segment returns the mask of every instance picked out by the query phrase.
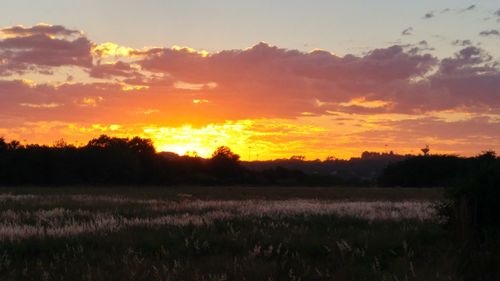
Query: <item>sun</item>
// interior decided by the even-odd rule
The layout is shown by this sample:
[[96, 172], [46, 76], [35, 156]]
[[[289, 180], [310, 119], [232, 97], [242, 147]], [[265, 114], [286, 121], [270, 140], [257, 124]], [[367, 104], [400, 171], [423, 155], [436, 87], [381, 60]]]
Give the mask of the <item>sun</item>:
[[157, 151], [162, 152], [173, 152], [179, 155], [191, 155], [195, 154], [202, 157], [209, 157], [212, 153], [214, 150], [214, 148], [200, 145], [197, 145], [193, 143], [179, 144], [171, 144], [163, 143], [163, 145], [160, 141], [160, 143], [155, 144]]

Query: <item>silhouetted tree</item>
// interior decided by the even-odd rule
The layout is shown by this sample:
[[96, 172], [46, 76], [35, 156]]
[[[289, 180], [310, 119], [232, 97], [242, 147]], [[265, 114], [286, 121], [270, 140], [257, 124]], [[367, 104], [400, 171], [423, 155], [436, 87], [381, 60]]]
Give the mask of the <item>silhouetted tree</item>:
[[447, 200], [442, 203], [439, 209], [441, 215], [455, 235], [461, 252], [457, 269], [464, 280], [500, 280], [500, 269], [498, 265], [500, 261], [498, 254], [500, 250], [500, 206], [499, 202], [500, 198], [500, 160], [493, 151], [487, 151], [475, 157], [467, 160], [468, 164], [467, 169], [447, 191]]
[[128, 145], [131, 150], [137, 153], [145, 155], [154, 155], [156, 152], [155, 148], [152, 141], [149, 139], [143, 139], [139, 137], [135, 137], [128, 141]]
[[225, 146], [219, 146], [214, 152], [211, 159], [215, 161], [222, 161], [235, 163], [235, 164], [239, 162], [240, 156], [232, 152], [229, 147]]
[[420, 150], [424, 153], [424, 156], [427, 156], [429, 154], [430, 150], [429, 145], [426, 145], [425, 147]]
[[69, 145], [64, 139], [60, 139], [56, 141], [55, 141], [53, 145], [54, 148], [63, 148], [74, 147], [73, 145]]
[[8, 144], [6, 143], [4, 138], [0, 137], [0, 152], [2, 152], [7, 151], [8, 147]]
[[467, 159], [449, 155], [429, 155], [425, 156], [416, 156], [408, 158], [402, 161], [389, 164], [383, 171], [378, 180], [379, 184], [383, 186], [425, 187], [430, 187], [449, 186], [460, 176], [467, 170]]
[[334, 156], [330, 156], [332, 155], [328, 156], [327, 156], [325, 160], [326, 162], [333, 161], [337, 160], [338, 159]]
[[9, 149], [12, 150], [18, 149], [22, 148], [22, 146], [20, 142], [16, 140], [12, 140], [11, 142], [7, 144]]
[[232, 152], [229, 147], [225, 146], [221, 146], [216, 149], [212, 155], [209, 163], [211, 170], [218, 179], [223, 182], [232, 182], [236, 180], [241, 176], [242, 168], [239, 161], [240, 157], [239, 155]]

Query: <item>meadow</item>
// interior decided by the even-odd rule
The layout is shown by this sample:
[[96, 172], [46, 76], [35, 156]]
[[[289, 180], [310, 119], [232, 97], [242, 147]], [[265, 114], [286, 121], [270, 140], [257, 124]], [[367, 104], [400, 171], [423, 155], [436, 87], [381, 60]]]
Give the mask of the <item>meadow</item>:
[[453, 280], [456, 252], [434, 209], [434, 203], [441, 199], [441, 191], [437, 189], [254, 187], [174, 187], [170, 188], [140, 187], [66, 187], [54, 188], [21, 187], [0, 189], [0, 280]]

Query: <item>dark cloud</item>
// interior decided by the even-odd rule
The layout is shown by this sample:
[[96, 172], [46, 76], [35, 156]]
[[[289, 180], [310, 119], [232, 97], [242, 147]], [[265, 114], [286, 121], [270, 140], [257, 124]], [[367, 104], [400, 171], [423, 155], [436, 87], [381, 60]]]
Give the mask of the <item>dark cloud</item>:
[[[468, 74], [473, 74], [477, 72], [484, 72], [489, 68], [484, 64], [491, 61], [492, 57], [487, 53], [483, 50], [477, 47], [473, 46], [469, 46], [456, 53], [454, 57], [441, 60], [440, 65], [440, 74], [447, 74], [445, 75], [453, 74], [462, 73], [467, 70]], [[495, 71], [495, 68], [490, 70]]]
[[482, 36], [500, 36], [500, 32], [499, 31], [495, 29], [490, 29], [492, 30], [485, 30], [480, 32], [479, 35]]
[[459, 46], [468, 46], [472, 45], [472, 41], [470, 40], [458, 40], [458, 39], [454, 41], [453, 40], [452, 45]]
[[3, 33], [9, 36], [18, 37], [31, 36], [35, 35], [58, 36], [63, 36], [65, 37], [75, 35], [81, 35], [80, 31], [68, 29], [63, 26], [59, 25], [40, 24], [30, 27], [16, 26], [0, 29], [0, 33]]
[[433, 51], [436, 49], [432, 47], [431, 47], [427, 41], [425, 40], [421, 40], [416, 44], [406, 46], [409, 48], [408, 53], [413, 54], [418, 54], [429, 51]]
[[471, 11], [477, 8], [477, 6], [475, 5], [471, 5], [466, 8], [461, 10], [461, 12], [464, 12]]
[[429, 19], [435, 17], [435, 15], [433, 11], [429, 11], [431, 12], [427, 12], [424, 16], [423, 18], [425, 19]]
[[404, 29], [401, 34], [405, 36], [408, 36], [413, 34], [413, 28], [411, 27], [407, 27], [409, 28]]
[[90, 77], [107, 79], [115, 77], [124, 77], [129, 78], [141, 76], [138, 70], [131, 67], [129, 63], [122, 62], [122, 61], [112, 63], [104, 64], [96, 64], [90, 69], [89, 73]]
[[[61, 26], [38, 25], [30, 28], [19, 27], [19, 26], [2, 29], [2, 32], [9, 35], [5, 38], [0, 40], [0, 75], [6, 75], [14, 73], [22, 73], [26, 71], [48, 71], [47, 68], [68, 65], [84, 67], [90, 67], [92, 63], [91, 49], [94, 44], [77, 31], [65, 29]], [[79, 35], [73, 38], [74, 33]]]
[[500, 9], [496, 10], [498, 11], [495, 11], [493, 15], [496, 17], [497, 17], [497, 22], [500, 22]]
[[470, 11], [477, 9], [477, 5], [473, 4], [465, 8], [461, 9], [456, 9], [446, 8], [440, 11], [441, 14], [443, 14], [451, 12], [462, 13]]

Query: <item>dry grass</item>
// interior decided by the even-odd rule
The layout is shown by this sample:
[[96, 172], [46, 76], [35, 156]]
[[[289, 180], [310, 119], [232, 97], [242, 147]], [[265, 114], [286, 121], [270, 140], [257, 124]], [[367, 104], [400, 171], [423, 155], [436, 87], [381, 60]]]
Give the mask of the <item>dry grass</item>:
[[[244, 201], [226, 200], [192, 200], [174, 201], [150, 199], [138, 199], [121, 196], [59, 195], [50, 195], [46, 196], [27, 194], [20, 195], [6, 194], [0, 194], [0, 202], [6, 203], [11, 202], [36, 207], [31, 210], [23, 210], [7, 209], [0, 212], [0, 239], [16, 240], [37, 237], [60, 237], [71, 236], [88, 233], [113, 232], [137, 226], [154, 228], [163, 225], [171, 225], [176, 226], [210, 224], [216, 221], [223, 221], [255, 217], [259, 218], [266, 217], [276, 220], [297, 216], [307, 216], [322, 215], [357, 218], [371, 221], [378, 220], [392, 220], [396, 221], [412, 219], [420, 221], [431, 220], [435, 217], [431, 202], [425, 201], [407, 201], [401, 202], [379, 201], [368, 202], [362, 201], [353, 202], [345, 201], [310, 200], [297, 199], [293, 200], [248, 200]], [[139, 215], [125, 215], [119, 211], [92, 211], [92, 204], [119, 205], [127, 212], [126, 206], [134, 206], [143, 210]], [[88, 209], [68, 209], [62, 208], [42, 209], [48, 206], [69, 203], [78, 208], [84, 207]]]
[[[419, 196], [409, 196], [417, 190], [403, 192], [393, 189], [295, 189], [286, 194], [286, 189], [228, 188], [212, 193], [216, 188], [160, 189], [75, 188], [67, 189], [20, 188], [0, 188], [0, 280], [70, 280], [74, 281], [145, 280], [394, 280], [453, 280], [451, 265], [456, 254], [436, 219], [432, 205], [437, 197], [426, 190]], [[383, 200], [383, 195], [393, 191], [388, 200]]]

